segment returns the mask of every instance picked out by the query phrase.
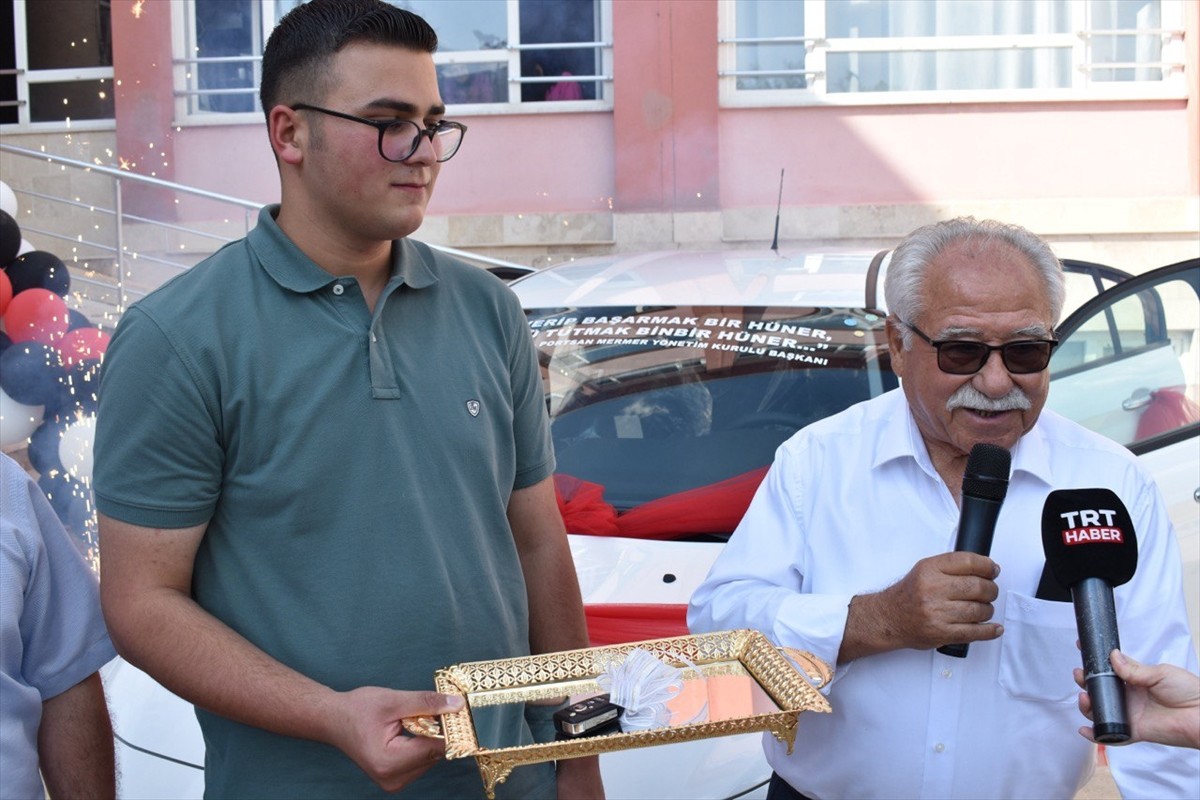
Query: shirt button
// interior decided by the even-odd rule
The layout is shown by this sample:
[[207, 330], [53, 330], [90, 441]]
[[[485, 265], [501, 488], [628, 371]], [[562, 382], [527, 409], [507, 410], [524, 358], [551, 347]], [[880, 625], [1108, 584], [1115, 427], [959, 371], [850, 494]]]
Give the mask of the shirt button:
[[933, 749], [937, 753], [943, 753], [945, 749], [945, 745], [941, 743], [937, 743]]
[[951, 669], [947, 668], [942, 670], [941, 674], [943, 678], [948, 678], [952, 677], [953, 673]]
[[343, 295], [345, 289], [343, 285], [339, 284], [334, 284], [332, 290], [335, 295], [339, 296]]

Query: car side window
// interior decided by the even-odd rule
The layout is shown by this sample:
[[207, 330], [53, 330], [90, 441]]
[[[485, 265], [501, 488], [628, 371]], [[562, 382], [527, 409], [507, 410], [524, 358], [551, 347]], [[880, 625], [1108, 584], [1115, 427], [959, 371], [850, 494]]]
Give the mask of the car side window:
[[1197, 373], [1200, 368], [1200, 298], [1197, 288], [1200, 277], [1200, 266], [1194, 260], [1132, 279], [1101, 295], [1071, 316], [1060, 328], [1061, 343], [1051, 362], [1051, 389], [1047, 406], [1122, 444], [1135, 447], [1200, 423], [1200, 390]]

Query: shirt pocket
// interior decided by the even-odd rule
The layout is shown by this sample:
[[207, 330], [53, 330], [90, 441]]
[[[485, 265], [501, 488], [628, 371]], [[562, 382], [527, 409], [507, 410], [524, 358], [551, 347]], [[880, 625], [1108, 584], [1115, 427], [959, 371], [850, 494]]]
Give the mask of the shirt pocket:
[[1048, 601], [1009, 591], [1006, 599], [998, 681], [1004, 690], [1012, 697], [1028, 700], [1057, 703], [1074, 703], [1079, 690], [1073, 679], [1073, 668], [1081, 666], [1082, 660], [1075, 642], [1078, 638], [1073, 603]]

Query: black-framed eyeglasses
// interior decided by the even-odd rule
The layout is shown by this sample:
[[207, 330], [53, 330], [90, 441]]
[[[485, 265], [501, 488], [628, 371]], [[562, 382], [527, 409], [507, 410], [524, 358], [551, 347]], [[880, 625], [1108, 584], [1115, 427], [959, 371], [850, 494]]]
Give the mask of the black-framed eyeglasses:
[[949, 374], [967, 375], [979, 372], [985, 365], [993, 351], [999, 351], [1005, 367], [1011, 374], [1029, 374], [1039, 372], [1047, 368], [1052, 354], [1059, 342], [1048, 339], [1022, 340], [995, 346], [980, 342], [964, 340], [945, 340], [935, 341], [912, 324], [899, 320], [900, 324], [904, 325], [936, 350], [939, 370]]
[[378, 130], [378, 150], [381, 157], [390, 162], [404, 162], [411, 158], [420, 146], [422, 137], [427, 137], [431, 142], [437, 162], [444, 162], [453, 157], [461, 144], [468, 126], [458, 122], [442, 120], [427, 128], [409, 120], [390, 120], [384, 121], [372, 120], [304, 103], [291, 105], [292, 110], [309, 110], [371, 126]]

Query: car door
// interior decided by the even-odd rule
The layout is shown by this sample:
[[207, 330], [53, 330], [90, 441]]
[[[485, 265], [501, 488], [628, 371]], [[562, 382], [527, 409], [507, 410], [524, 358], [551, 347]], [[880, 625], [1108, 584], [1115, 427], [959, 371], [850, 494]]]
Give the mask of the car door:
[[1200, 640], [1200, 392], [1200, 259], [1191, 259], [1123, 281], [1082, 305], [1058, 327], [1059, 344], [1050, 363], [1051, 386], [1046, 406], [1128, 447], [1153, 475], [1165, 499], [1179, 540], [1184, 563], [1184, 581], [1194, 640]]

